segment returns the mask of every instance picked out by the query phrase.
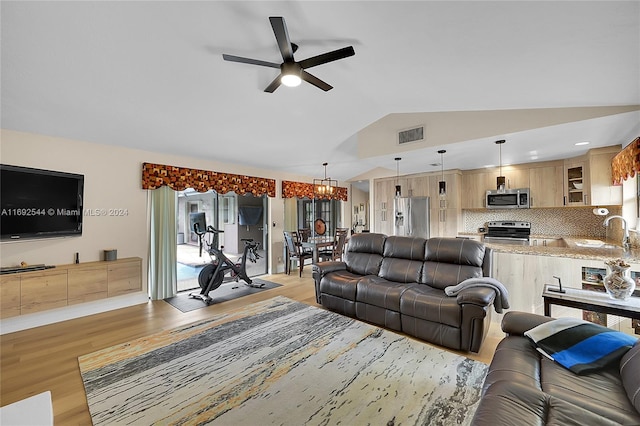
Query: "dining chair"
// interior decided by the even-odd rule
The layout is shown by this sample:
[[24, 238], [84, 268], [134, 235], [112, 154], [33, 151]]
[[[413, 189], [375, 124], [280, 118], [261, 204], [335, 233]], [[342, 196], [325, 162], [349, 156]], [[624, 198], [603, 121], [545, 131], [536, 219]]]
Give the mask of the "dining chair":
[[324, 250], [319, 253], [319, 258], [322, 258], [324, 260], [335, 260], [339, 261], [343, 259], [342, 258], [347, 237], [349, 232], [349, 228], [336, 228], [333, 245], [330, 250]]
[[311, 229], [309, 228], [302, 228], [298, 230], [299, 236], [302, 242], [307, 242], [309, 239], [311, 235]]
[[299, 275], [301, 278], [304, 265], [307, 259], [313, 260], [313, 254], [302, 250], [299, 239], [298, 233], [295, 231], [289, 232], [284, 230], [284, 235], [287, 252], [286, 254], [287, 260], [285, 266], [285, 272], [289, 275], [291, 271], [291, 262], [295, 260], [299, 266]]

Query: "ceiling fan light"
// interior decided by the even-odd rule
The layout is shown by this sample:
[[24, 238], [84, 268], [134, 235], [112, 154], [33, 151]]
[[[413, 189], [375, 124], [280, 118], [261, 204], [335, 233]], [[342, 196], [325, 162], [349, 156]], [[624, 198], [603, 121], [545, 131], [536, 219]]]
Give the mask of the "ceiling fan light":
[[286, 86], [291, 87], [296, 87], [300, 85], [302, 80], [299, 76], [292, 74], [286, 74], [281, 77], [281, 83]]
[[290, 62], [286, 62], [281, 65], [281, 75], [282, 73], [281, 82], [282, 84], [289, 87], [295, 87], [300, 85], [302, 80], [301, 75], [302, 70], [298, 64]]

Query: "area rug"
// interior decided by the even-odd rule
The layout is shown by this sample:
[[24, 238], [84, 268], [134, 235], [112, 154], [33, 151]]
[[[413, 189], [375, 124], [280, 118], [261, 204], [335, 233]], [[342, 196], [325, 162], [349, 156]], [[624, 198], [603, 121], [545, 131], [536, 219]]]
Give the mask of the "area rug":
[[476, 409], [487, 365], [323, 309], [313, 307], [282, 297], [276, 297], [232, 312], [78, 357], [93, 425], [131, 424], [310, 425], [342, 424], [347, 425], [450, 425], [469, 424]]
[[252, 279], [253, 285], [263, 285], [261, 288], [246, 286], [243, 282], [232, 282], [224, 283], [218, 288], [209, 293], [212, 300], [208, 305], [200, 299], [196, 299], [189, 297], [189, 293], [199, 293], [201, 289], [196, 289], [182, 292], [175, 296], [164, 300], [176, 308], [183, 312], [187, 312], [206, 307], [215, 304], [235, 299], [246, 295], [258, 293], [265, 290], [276, 288], [282, 285], [273, 282], [261, 279]]

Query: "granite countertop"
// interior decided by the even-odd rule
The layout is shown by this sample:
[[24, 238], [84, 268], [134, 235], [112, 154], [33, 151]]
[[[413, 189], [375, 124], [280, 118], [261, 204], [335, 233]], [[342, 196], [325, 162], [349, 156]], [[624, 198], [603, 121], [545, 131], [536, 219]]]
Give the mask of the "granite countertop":
[[[585, 247], [578, 246], [577, 244], [586, 239], [598, 239], [594, 237], [569, 237], [547, 236], [532, 236], [532, 238], [561, 238], [566, 243], [567, 247], [554, 247], [538, 245], [536, 246], [527, 246], [500, 244], [485, 244], [490, 247], [499, 252], [519, 254], [525, 254], [585, 259], [604, 260], [622, 258], [629, 262], [640, 263], [640, 249], [633, 248], [626, 252], [620, 247], [607, 248]], [[616, 242], [606, 242], [607, 244], [616, 245]]]

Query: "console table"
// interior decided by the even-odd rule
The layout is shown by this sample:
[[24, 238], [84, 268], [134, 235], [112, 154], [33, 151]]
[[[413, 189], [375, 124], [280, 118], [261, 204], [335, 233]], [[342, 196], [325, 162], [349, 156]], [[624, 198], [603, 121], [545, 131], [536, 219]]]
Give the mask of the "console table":
[[142, 279], [141, 258], [133, 257], [109, 261], [101, 261], [64, 265], [58, 265], [54, 268], [36, 271], [22, 272], [4, 275], [0, 275], [0, 319], [33, 313], [80, 303], [112, 297], [130, 293], [142, 291]]
[[542, 297], [544, 300], [544, 316], [551, 316], [550, 309], [552, 305], [556, 305], [563, 306], [585, 310], [600, 312], [635, 319], [640, 319], [640, 297], [631, 297], [626, 301], [611, 299], [607, 293], [564, 287], [565, 293], [560, 293], [548, 290], [557, 287], [548, 284], [544, 286]]

